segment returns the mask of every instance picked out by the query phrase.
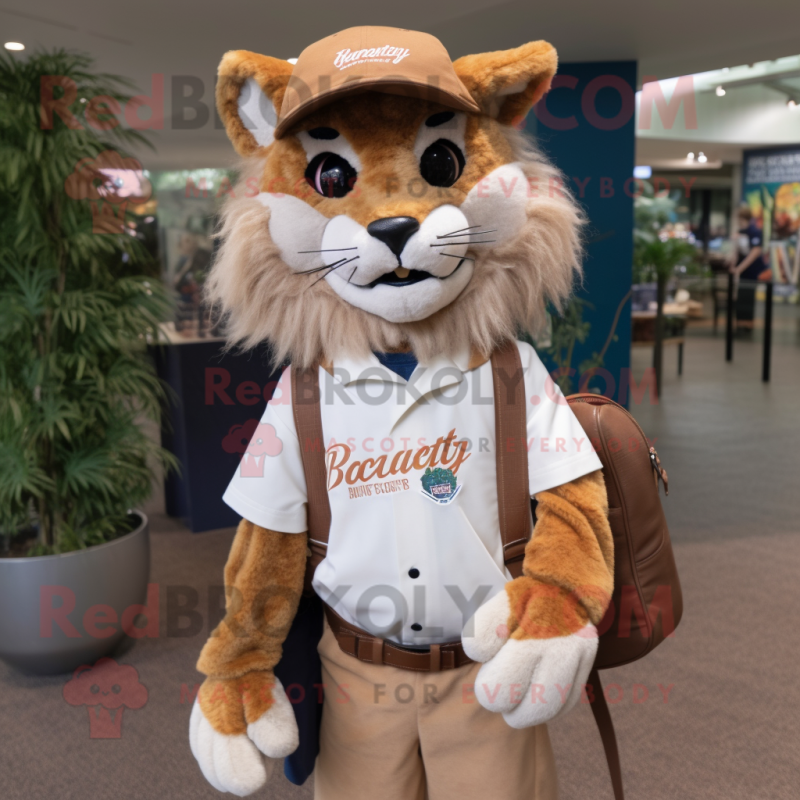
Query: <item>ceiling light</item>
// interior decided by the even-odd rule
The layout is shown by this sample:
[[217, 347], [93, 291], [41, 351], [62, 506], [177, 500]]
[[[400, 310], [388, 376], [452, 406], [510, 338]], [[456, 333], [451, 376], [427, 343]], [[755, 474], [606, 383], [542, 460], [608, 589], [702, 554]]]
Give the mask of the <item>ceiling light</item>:
[[4, 46], [6, 50], [15, 51], [21, 51], [25, 49], [24, 43], [16, 42], [6, 42]]
[[689, 152], [687, 155], [687, 160], [692, 161], [694, 160], [695, 156], [696, 155], [692, 152]]
[[641, 179], [647, 179], [651, 178], [652, 174], [652, 167], [648, 165], [638, 165], [634, 167], [633, 174], [634, 178]]
[[702, 151], [698, 153], [697, 161], [700, 163], [706, 163], [708, 159], [707, 158], [703, 152]]
[[724, 87], [720, 85], [718, 86], [717, 86], [715, 91], [717, 96], [721, 97], [725, 96], [726, 92], [727, 91], [723, 88]]

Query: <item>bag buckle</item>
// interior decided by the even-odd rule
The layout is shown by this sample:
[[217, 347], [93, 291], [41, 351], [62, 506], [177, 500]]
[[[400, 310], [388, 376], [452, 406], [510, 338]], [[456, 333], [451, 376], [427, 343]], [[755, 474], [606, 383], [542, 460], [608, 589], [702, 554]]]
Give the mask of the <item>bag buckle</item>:
[[656, 483], [658, 483], [658, 478], [660, 478], [664, 485], [665, 492], [665, 496], [668, 496], [669, 492], [668, 487], [668, 476], [666, 471], [662, 466], [656, 450], [652, 445], [649, 449], [649, 455], [651, 463], [657, 475]]

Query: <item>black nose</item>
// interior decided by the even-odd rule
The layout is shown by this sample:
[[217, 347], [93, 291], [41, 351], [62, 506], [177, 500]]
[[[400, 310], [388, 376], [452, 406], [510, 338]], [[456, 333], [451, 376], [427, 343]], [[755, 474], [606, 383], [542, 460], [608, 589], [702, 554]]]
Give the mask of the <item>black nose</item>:
[[368, 233], [386, 244], [395, 256], [399, 257], [407, 241], [420, 227], [419, 222], [413, 217], [389, 217], [373, 221], [367, 227]]

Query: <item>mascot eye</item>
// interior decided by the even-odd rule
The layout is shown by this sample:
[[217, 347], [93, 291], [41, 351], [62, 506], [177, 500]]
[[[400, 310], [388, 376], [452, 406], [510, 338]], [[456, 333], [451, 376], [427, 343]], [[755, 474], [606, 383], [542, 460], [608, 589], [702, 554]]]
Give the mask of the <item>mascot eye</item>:
[[339, 134], [335, 129], [328, 127], [318, 127], [308, 131], [309, 137], [319, 140], [330, 140], [338, 138]]
[[332, 153], [322, 153], [313, 158], [305, 171], [305, 177], [308, 183], [321, 195], [331, 198], [342, 198], [351, 191], [357, 177], [357, 173], [350, 163], [340, 156]]
[[448, 187], [454, 184], [463, 172], [465, 161], [463, 154], [457, 145], [445, 139], [439, 139], [426, 149], [422, 155], [420, 163], [420, 171], [422, 176], [431, 186]]
[[427, 119], [425, 123], [427, 127], [438, 127], [454, 119], [456, 113], [452, 112], [440, 112], [433, 115]]

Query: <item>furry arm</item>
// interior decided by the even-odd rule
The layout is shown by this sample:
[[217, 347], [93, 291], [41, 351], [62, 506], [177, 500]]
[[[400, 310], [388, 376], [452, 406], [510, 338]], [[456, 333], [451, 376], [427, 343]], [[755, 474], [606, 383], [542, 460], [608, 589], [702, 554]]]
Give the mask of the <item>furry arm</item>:
[[511, 612], [508, 624], [514, 639], [547, 638], [572, 634], [588, 623], [597, 626], [605, 613], [613, 591], [614, 545], [608, 518], [607, 496], [602, 472], [597, 471], [569, 483], [538, 494], [537, 521], [531, 539], [526, 547], [522, 576], [506, 585]]
[[282, 646], [296, 613], [303, 586], [307, 541], [307, 534], [284, 534], [260, 527], [242, 519], [234, 540], [224, 572], [227, 599], [225, 618], [214, 631], [201, 652], [197, 668], [207, 676], [198, 693], [200, 707], [214, 729], [223, 734], [241, 734], [273, 704], [273, 689], [276, 680], [272, 671], [282, 655]]
[[538, 520], [524, 554], [523, 575], [504, 584], [506, 588], [480, 607], [461, 635], [465, 652], [476, 661], [484, 662], [476, 677], [475, 695], [485, 708], [502, 714], [507, 723], [516, 729], [541, 724], [569, 710], [577, 702], [597, 653], [597, 628], [609, 602], [613, 586], [613, 540], [607, 517], [607, 497], [602, 473], [598, 471], [536, 495]]

